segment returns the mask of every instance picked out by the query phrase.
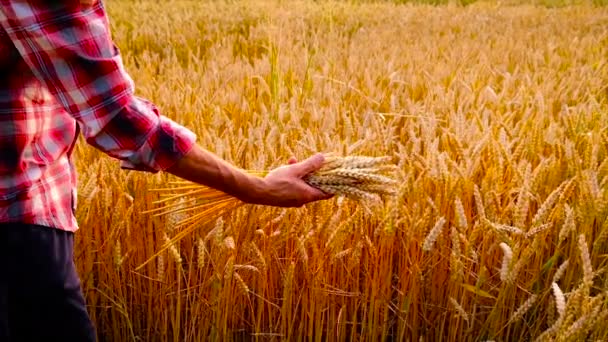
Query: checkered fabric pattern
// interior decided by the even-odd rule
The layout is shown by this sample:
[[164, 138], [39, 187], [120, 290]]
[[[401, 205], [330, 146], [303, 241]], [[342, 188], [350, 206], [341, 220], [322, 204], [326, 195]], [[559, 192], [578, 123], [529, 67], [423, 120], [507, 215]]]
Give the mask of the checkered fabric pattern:
[[122, 161], [122, 168], [154, 172], [167, 169], [192, 148], [196, 138], [192, 132], [161, 115], [153, 104], [135, 96], [133, 82], [124, 68], [119, 51], [111, 40], [108, 20], [102, 1], [81, 1], [0, 0], [0, 113], [0, 222], [17, 222], [42, 225], [70, 231], [79, 229], [73, 213], [75, 205], [76, 174], [71, 161], [71, 152], [80, 130], [89, 144]]

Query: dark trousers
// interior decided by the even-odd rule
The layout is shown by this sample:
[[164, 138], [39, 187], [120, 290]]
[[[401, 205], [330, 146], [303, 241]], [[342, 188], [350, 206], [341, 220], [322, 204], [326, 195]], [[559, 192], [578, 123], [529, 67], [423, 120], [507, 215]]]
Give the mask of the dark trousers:
[[0, 224], [0, 342], [41, 341], [95, 341], [95, 331], [88, 315], [79, 279], [73, 260], [73, 233], [35, 225], [23, 224]]

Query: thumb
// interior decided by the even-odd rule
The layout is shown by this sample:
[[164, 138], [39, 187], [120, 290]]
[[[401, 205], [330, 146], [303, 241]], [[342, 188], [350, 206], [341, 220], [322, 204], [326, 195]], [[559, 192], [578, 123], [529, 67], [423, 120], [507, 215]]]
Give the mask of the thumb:
[[319, 169], [323, 164], [325, 160], [323, 154], [316, 154], [306, 159], [301, 162], [294, 164], [293, 166], [298, 176], [302, 177], [315, 171]]

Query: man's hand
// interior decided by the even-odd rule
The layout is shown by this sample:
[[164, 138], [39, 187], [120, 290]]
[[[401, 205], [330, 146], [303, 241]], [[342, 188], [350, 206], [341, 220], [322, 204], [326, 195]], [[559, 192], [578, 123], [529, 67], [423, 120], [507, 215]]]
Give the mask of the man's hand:
[[303, 179], [307, 175], [317, 170], [323, 165], [324, 159], [323, 154], [318, 154], [298, 163], [293, 157], [289, 161], [289, 165], [280, 167], [270, 172], [264, 179], [264, 185], [261, 192], [251, 199], [245, 199], [250, 203], [284, 207], [299, 207], [309, 202], [331, 198], [331, 196], [307, 184]]

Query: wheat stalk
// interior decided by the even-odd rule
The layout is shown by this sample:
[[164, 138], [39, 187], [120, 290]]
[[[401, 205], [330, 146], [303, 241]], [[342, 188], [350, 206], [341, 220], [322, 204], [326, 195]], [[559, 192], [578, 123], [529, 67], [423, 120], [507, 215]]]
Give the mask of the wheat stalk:
[[552, 282], [555, 283], [557, 283], [561, 278], [565, 272], [567, 268], [569, 263], [569, 259], [568, 259], [562, 263], [558, 268], [555, 274], [554, 275]]
[[578, 246], [580, 251], [584, 274], [583, 277], [583, 281], [585, 286], [590, 287], [593, 282], [593, 271], [590, 257], [584, 233], [579, 235]]
[[509, 319], [509, 323], [512, 323], [517, 321], [522, 318], [525, 314], [534, 304], [538, 298], [538, 295], [534, 294], [524, 302], [515, 312]]
[[[395, 196], [398, 183], [394, 177], [398, 167], [390, 162], [394, 159], [388, 156], [378, 157], [357, 156], [337, 157], [332, 156], [326, 158], [320, 169], [304, 177], [304, 181], [310, 185], [330, 194], [343, 196], [360, 201], [377, 201], [379, 196]], [[171, 182], [174, 187], [155, 189], [151, 191], [161, 193], [165, 197], [155, 203], [161, 206], [143, 213], [152, 214], [156, 217], [169, 215], [174, 218], [178, 214], [183, 218], [178, 222], [173, 222], [175, 229], [181, 230], [171, 239], [166, 239], [166, 243], [151, 257], [138, 267], [137, 271], [165, 250], [175, 248], [176, 243], [193, 232], [199, 227], [217, 218], [221, 220], [222, 215], [244, 204], [239, 199], [212, 188], [186, 181]], [[218, 242], [228, 249], [234, 249], [234, 240], [220, 238]], [[251, 174], [259, 176], [267, 175], [268, 171], [247, 171]], [[285, 209], [277, 219], [278, 223], [286, 213]], [[218, 223], [214, 231], [221, 230]]]
[[469, 316], [461, 305], [453, 297], [449, 297], [449, 301], [456, 310], [461, 317], [466, 321], [468, 322], [469, 320]]
[[511, 249], [506, 243], [502, 242], [499, 245], [501, 249], [502, 249], [504, 254], [501, 267], [500, 276], [501, 281], [506, 281], [509, 277], [510, 265], [513, 257], [513, 253]]
[[440, 217], [435, 224], [425, 239], [423, 245], [422, 250], [426, 252], [427, 252], [431, 251], [436, 240], [441, 233], [446, 222], [446, 221], [444, 217]]
[[559, 314], [559, 316], [561, 319], [564, 315], [566, 307], [566, 303], [564, 294], [563, 293], [558, 284], [554, 282], [553, 284], [552, 282], [552, 288], [555, 299], [555, 302], [556, 308]]

